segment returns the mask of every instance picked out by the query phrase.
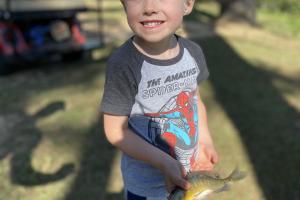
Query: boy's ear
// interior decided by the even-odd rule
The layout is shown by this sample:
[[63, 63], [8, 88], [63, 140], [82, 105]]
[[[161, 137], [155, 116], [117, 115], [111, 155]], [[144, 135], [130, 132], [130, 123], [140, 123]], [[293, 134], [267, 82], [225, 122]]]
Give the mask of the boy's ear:
[[195, 0], [185, 0], [184, 7], [184, 15], [187, 15], [191, 13], [195, 2]]

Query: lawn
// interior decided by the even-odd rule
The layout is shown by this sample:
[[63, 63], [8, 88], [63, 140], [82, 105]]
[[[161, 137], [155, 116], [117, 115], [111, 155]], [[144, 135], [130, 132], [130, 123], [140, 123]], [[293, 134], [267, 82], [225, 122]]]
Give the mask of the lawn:
[[[208, 26], [210, 15], [203, 15], [204, 11], [214, 16], [216, 8], [213, 4], [199, 4], [180, 32], [201, 45], [204, 51], [211, 74], [210, 79], [201, 85], [200, 91], [207, 106], [210, 128], [221, 160], [215, 169], [225, 176], [237, 165], [248, 174], [246, 179], [233, 185], [230, 191], [214, 195], [211, 199], [234, 200], [296, 200], [300, 199], [300, 170], [300, 158], [298, 154], [300, 150], [300, 61], [299, 53], [300, 41], [296, 36], [289, 33], [279, 33], [266, 26], [256, 28], [241, 24], [225, 24], [219, 27]], [[122, 199], [123, 186], [118, 168], [120, 155], [104, 138], [99, 107], [103, 90], [106, 60], [111, 51], [130, 33], [124, 24], [118, 29], [115, 24], [121, 23], [119, 19], [124, 17], [121, 13], [120, 4], [105, 2], [105, 18], [112, 19], [105, 26], [107, 33], [111, 26], [114, 31], [110, 35], [115, 43], [93, 52], [93, 58], [71, 63], [53, 63], [34, 69], [24, 71], [0, 78], [0, 200], [117, 200]], [[195, 29], [207, 33], [195, 35]], [[274, 26], [278, 25], [274, 21], [278, 15], [272, 15]]]

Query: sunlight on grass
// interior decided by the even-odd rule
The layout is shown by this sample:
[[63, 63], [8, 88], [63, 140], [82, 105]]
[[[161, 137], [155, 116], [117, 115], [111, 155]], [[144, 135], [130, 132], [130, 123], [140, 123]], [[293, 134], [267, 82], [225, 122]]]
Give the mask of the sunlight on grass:
[[[264, 30], [254, 28], [247, 26], [241, 27], [241, 25], [229, 25], [229, 26], [217, 29], [221, 35], [222, 34], [240, 56], [256, 67], [260, 70], [273, 73], [273, 85], [280, 90], [287, 101], [294, 107], [299, 110], [300, 108], [300, 103], [299, 101], [300, 93], [298, 89], [300, 84], [298, 78], [300, 74], [300, 58], [298, 55], [298, 51], [300, 48], [300, 41], [296, 41], [290, 38], [281, 37], [264, 31]], [[230, 31], [225, 30], [230, 28]]]
[[299, 13], [293, 13], [295, 14], [289, 13], [285, 13], [277, 11], [269, 11], [264, 9], [260, 9], [257, 17], [260, 22], [265, 29], [278, 35], [283, 37], [287, 37], [291, 38], [292, 37], [296, 39], [300, 40], [300, 23], [299, 19], [300, 15]]
[[290, 38], [286, 38], [275, 35], [264, 31], [265, 30], [250, 27], [245, 25], [228, 25], [224, 27], [219, 27], [217, 30], [231, 45], [240, 55], [248, 61], [256, 64], [260, 62], [262, 68], [266, 68], [276, 72], [285, 74], [288, 76], [298, 75], [294, 73], [300, 73], [300, 60], [298, 54], [298, 49], [300, 49], [300, 42], [294, 40]]
[[[300, 112], [300, 101], [299, 103], [300, 96], [300, 92], [299, 88], [300, 82], [299, 80], [295, 80], [293, 83], [293, 78], [291, 81], [287, 81], [280, 79], [274, 79], [273, 82], [274, 86], [280, 90], [284, 96], [285, 98], [290, 104], [292, 106]], [[300, 124], [296, 122], [295, 126], [299, 127]]]
[[[9, 180], [10, 180], [10, 170], [9, 159], [7, 158], [2, 160], [1, 159], [0, 166], [0, 175], [2, 184], [1, 182], [0, 187], [1, 190], [0, 195], [0, 199], [10, 199], [7, 197], [12, 197], [11, 192], [11, 187], [13, 187]], [[15, 191], [14, 196], [18, 195], [17, 194]]]

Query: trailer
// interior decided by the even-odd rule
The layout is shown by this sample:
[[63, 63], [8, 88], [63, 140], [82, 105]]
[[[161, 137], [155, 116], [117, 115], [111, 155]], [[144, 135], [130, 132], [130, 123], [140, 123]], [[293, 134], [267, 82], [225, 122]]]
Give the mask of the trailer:
[[93, 39], [93, 43], [89, 41], [81, 27], [81, 23], [77, 18], [77, 14], [83, 12], [87, 12], [88, 9], [83, 0], [0, 0], [0, 74], [6, 74], [11, 72], [18, 63], [28, 63], [47, 58], [51, 55], [58, 54], [65, 60], [79, 59], [83, 54], [84, 51], [101, 46], [101, 38]]

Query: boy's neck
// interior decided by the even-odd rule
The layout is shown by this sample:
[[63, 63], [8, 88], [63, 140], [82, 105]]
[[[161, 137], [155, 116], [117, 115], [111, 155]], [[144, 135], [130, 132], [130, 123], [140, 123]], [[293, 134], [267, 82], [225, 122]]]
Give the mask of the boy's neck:
[[179, 53], [180, 50], [177, 39], [175, 35], [172, 35], [172, 36], [162, 41], [155, 43], [150, 43], [143, 40], [135, 36], [134, 35], [133, 42], [133, 43], [138, 50], [142, 53], [152, 58], [162, 60], [170, 59], [176, 57]]

